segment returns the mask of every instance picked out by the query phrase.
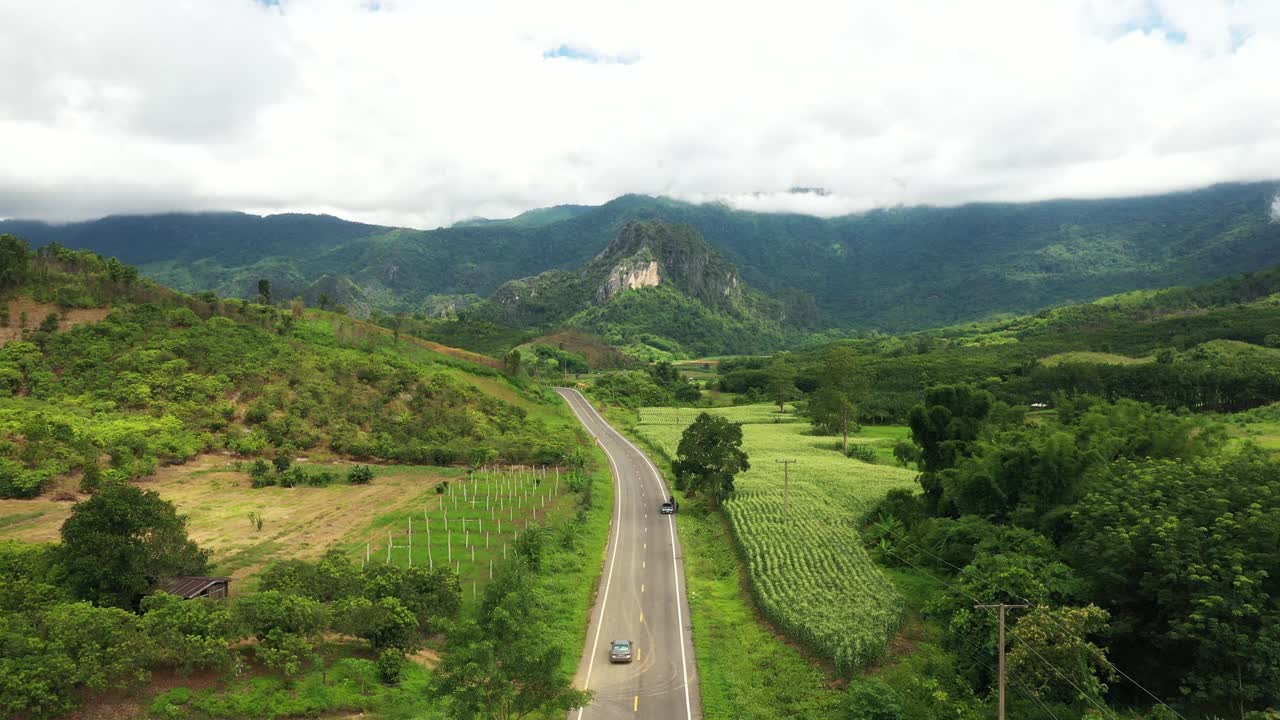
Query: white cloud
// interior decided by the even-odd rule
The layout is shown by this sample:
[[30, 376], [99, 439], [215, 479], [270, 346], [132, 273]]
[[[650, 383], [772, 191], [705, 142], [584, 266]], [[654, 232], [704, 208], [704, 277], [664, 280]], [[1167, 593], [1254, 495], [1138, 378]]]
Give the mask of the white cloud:
[[1280, 223], [1280, 195], [1277, 195], [1273, 200], [1270, 209], [1270, 217], [1272, 222]]
[[[119, 212], [222, 208], [258, 211], [313, 210], [376, 222], [431, 227], [469, 216], [507, 216], [537, 205], [601, 202], [627, 191], [726, 201], [745, 208], [835, 214], [888, 205], [1136, 194], [1280, 175], [1280, 94], [1273, 75], [1280, 62], [1280, 4], [1270, 0], [997, 0], [979, 3], [810, 1], [804, 2], [569, 2], [282, 0], [276, 6], [252, 0], [121, 0], [115, 3], [0, 0], [0, 210], [0, 216], [70, 219]], [[794, 186], [827, 188], [828, 195], [787, 193]]]

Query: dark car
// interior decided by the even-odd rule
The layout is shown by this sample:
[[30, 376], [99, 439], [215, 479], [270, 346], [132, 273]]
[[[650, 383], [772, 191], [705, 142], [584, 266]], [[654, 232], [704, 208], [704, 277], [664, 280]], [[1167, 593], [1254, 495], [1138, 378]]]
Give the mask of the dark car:
[[632, 662], [633, 656], [633, 646], [631, 640], [615, 640], [611, 642], [610, 659], [611, 663], [628, 663]]
[[664, 501], [661, 506], [660, 511], [661, 514], [673, 514], [675, 511], [675, 504], [669, 501]]

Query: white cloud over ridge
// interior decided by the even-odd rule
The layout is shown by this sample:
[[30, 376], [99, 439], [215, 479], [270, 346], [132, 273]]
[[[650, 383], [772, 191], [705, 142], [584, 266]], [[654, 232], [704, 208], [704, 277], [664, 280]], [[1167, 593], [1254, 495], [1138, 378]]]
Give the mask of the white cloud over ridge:
[[[502, 217], [545, 204], [601, 202], [628, 191], [727, 202], [739, 207], [833, 215], [884, 206], [1129, 195], [1280, 176], [1280, 4], [1271, 0], [1004, 0], [964, 3], [821, 0], [789, 2], [436, 2], [121, 0], [112, 3], [0, 1], [0, 216], [68, 220], [119, 212], [209, 209], [322, 211], [373, 222], [429, 228], [471, 216]], [[830, 194], [786, 192], [796, 186], [825, 188]]]

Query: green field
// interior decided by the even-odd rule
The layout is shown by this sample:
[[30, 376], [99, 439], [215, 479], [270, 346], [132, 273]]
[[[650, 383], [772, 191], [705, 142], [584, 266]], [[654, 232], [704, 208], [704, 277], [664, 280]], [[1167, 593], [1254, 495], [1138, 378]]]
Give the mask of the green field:
[[[838, 438], [813, 435], [808, 423], [792, 414], [781, 414], [772, 406], [760, 404], [711, 411], [744, 424], [744, 446], [753, 467], [738, 478], [736, 495], [726, 504], [731, 530], [747, 561], [751, 589], [761, 609], [778, 628], [846, 671], [860, 667], [880, 656], [887, 642], [896, 630], [903, 610], [900, 596], [867, 553], [857, 529], [862, 516], [890, 489], [914, 487], [914, 472], [845, 458], [836, 450]], [[681, 409], [678, 427], [674, 408], [643, 408], [637, 431], [659, 451], [673, 457], [682, 428], [694, 419], [695, 411]], [[882, 445], [905, 433], [904, 428], [878, 428], [850, 441]], [[783, 518], [784, 491], [782, 459], [794, 459], [788, 488], [789, 518]]]
[[[554, 467], [504, 466], [482, 469], [469, 475], [459, 472], [440, 493], [433, 487], [424, 487], [406, 507], [377, 516], [370, 525], [366, 542], [349, 543], [347, 550], [354, 557], [374, 563], [388, 563], [400, 566], [454, 567], [462, 582], [465, 600], [473, 600], [511, 552], [514, 540], [531, 525], [556, 525], [576, 510], [576, 501], [559, 469]], [[381, 469], [382, 474], [395, 474], [396, 467]]]
[[1153, 357], [1136, 358], [1110, 353], [1086, 351], [1072, 351], [1055, 354], [1041, 359], [1040, 363], [1048, 367], [1069, 363], [1091, 363], [1098, 364], [1131, 365], [1152, 362]]

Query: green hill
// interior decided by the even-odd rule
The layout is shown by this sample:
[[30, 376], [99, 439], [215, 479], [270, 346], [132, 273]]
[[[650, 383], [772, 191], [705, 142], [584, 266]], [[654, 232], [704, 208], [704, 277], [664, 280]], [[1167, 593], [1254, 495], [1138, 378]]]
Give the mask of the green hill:
[[[247, 459], [337, 458], [438, 465], [467, 464], [477, 457], [521, 463], [551, 462], [563, 456], [577, 438], [562, 422], [549, 423], [551, 401], [512, 385], [482, 358], [408, 338], [342, 315], [180, 294], [138, 278], [132, 268], [89, 252], [49, 246], [34, 254], [12, 236], [0, 236], [5, 272], [0, 278], [0, 473], [0, 497], [25, 497], [39, 493], [52, 479], [78, 476], [89, 486], [108, 478], [127, 479], [148, 475], [160, 464], [182, 463], [203, 452], [228, 452]], [[92, 319], [83, 317], [86, 308], [101, 308]]]
[[563, 325], [592, 332], [614, 346], [631, 348], [645, 355], [644, 347], [667, 353], [745, 352], [772, 349], [797, 335], [784, 329], [783, 322], [790, 322], [794, 329], [814, 326], [816, 318], [802, 306], [797, 310], [746, 285], [732, 263], [706, 242], [693, 227], [652, 221], [629, 221], [601, 253], [577, 271], [554, 270], [503, 284], [489, 299], [457, 311], [461, 322], [488, 323], [509, 327], [549, 327]]
[[188, 215], [108, 219], [62, 226], [0, 221], [0, 232], [22, 232], [38, 244], [53, 240], [110, 254], [140, 265], [145, 274], [185, 291], [213, 289], [227, 295], [251, 297], [258, 277], [269, 277], [283, 296], [301, 295], [315, 305], [320, 294], [362, 310], [445, 313], [489, 295], [511, 280], [582, 267], [602, 252], [628, 221], [654, 219], [691, 226], [737, 268], [746, 283], [776, 298], [811, 296], [827, 326], [898, 331], [942, 326], [1004, 314], [1022, 314], [1144, 288], [1200, 283], [1280, 262], [1280, 224], [1272, 223], [1267, 212], [1278, 186], [1275, 182], [1222, 185], [1196, 191], [1137, 198], [887, 209], [828, 219], [791, 214], [756, 213], [637, 195], [623, 196], [598, 207], [562, 206], [531, 211], [510, 220], [469, 222], [429, 231], [382, 228], [311, 216]]

